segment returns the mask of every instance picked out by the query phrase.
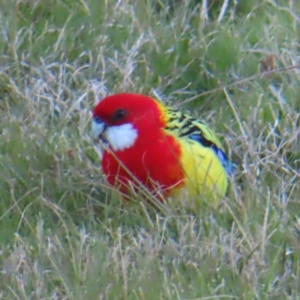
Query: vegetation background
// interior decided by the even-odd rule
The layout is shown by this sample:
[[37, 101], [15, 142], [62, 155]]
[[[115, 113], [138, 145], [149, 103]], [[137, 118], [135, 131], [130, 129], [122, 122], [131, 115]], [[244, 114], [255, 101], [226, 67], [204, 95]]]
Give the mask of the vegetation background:
[[[299, 139], [300, 77], [299, 73], [300, 1], [292, 0], [176, 0], [144, 0], [0, 0], [0, 293], [0, 299], [187, 299], [299, 299], [300, 289], [300, 187], [300, 156]], [[159, 213], [141, 201], [131, 205], [121, 204], [109, 189], [101, 173], [100, 158], [89, 136], [92, 109], [101, 97], [118, 91], [129, 91], [161, 96], [163, 100], [206, 120], [221, 135], [231, 158], [239, 165], [228, 194], [219, 210], [213, 212], [203, 206], [187, 210], [183, 206], [173, 209], [166, 206]]]

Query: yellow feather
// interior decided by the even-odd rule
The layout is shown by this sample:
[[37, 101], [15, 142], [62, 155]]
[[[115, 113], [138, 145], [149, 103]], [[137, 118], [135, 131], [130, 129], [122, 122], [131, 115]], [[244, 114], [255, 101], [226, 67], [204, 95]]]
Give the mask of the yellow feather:
[[[228, 174], [221, 161], [212, 147], [216, 147], [221, 150], [224, 151], [220, 142], [216, 135], [205, 123], [194, 118], [188, 115], [164, 105], [161, 102], [157, 102], [161, 109], [161, 117], [166, 125], [164, 129], [166, 133], [175, 136], [177, 141], [180, 143], [182, 151], [180, 162], [187, 177], [186, 186], [191, 196], [204, 195], [204, 198], [209, 197], [209, 200], [216, 199], [212, 202], [218, 202], [217, 198], [225, 195], [228, 184]], [[199, 141], [192, 137], [199, 137]], [[179, 191], [174, 191], [175, 195]]]
[[206, 148], [197, 143], [198, 142], [188, 143], [183, 139], [179, 139], [180, 144], [181, 142], [182, 148], [181, 165], [182, 165], [186, 174], [187, 180], [187, 187], [191, 195], [194, 196], [203, 194], [207, 196], [212, 194], [209, 192], [212, 191], [216, 194], [224, 196], [226, 192], [228, 183], [227, 177], [227, 173], [225, 169], [216, 155], [214, 151], [210, 148]]

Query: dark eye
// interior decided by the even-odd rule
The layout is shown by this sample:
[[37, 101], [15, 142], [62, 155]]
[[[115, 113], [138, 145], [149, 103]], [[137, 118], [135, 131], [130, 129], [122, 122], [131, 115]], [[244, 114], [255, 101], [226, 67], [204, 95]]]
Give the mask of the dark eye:
[[123, 120], [126, 115], [126, 110], [122, 109], [118, 109], [118, 111], [117, 109], [114, 115], [114, 120], [117, 121]]

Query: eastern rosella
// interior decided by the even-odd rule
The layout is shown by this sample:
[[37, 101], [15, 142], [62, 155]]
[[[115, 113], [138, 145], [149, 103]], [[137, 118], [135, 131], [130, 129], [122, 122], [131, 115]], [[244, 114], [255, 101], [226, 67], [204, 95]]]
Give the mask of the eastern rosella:
[[94, 139], [100, 139], [107, 145], [104, 150], [102, 165], [103, 171], [109, 183], [125, 194], [129, 194], [133, 186], [144, 186], [154, 194], [160, 194], [166, 198], [178, 195], [183, 189], [188, 191], [189, 195], [195, 196], [207, 192], [224, 196], [228, 185], [228, 176], [231, 172], [233, 167], [214, 132], [203, 122], [170, 107], [155, 99], [144, 95], [127, 93], [122, 93], [109, 96], [100, 101], [94, 110], [93, 116], [92, 131]]

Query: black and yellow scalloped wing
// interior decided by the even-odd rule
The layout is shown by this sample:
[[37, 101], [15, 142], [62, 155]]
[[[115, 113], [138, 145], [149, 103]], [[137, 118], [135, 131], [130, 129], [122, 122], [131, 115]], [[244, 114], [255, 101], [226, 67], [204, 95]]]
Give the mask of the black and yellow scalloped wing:
[[199, 194], [204, 191], [204, 186], [209, 188], [211, 190], [218, 191], [218, 194], [225, 195], [227, 188], [228, 182], [226, 165], [228, 160], [219, 140], [215, 134], [205, 123], [194, 118], [188, 115], [172, 109], [168, 109], [166, 112], [167, 117], [166, 122], [165, 131], [177, 138], [182, 147], [181, 164], [188, 178], [187, 187], [194, 195]]

